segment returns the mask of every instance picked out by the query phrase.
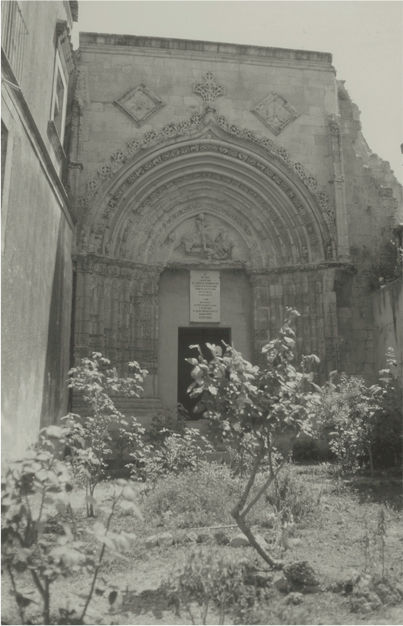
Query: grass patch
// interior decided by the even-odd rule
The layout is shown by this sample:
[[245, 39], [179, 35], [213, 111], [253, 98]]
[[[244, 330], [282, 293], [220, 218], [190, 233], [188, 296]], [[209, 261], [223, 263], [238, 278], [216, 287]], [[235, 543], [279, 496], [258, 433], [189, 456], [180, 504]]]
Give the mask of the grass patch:
[[[159, 481], [144, 501], [144, 510], [147, 520], [154, 525], [162, 525], [173, 528], [191, 528], [234, 523], [231, 512], [244, 486], [246, 479], [233, 476], [228, 466], [215, 463], [201, 463], [197, 471], [185, 471], [180, 475], [171, 475]], [[276, 484], [272, 484], [265, 498], [257, 503], [248, 516], [249, 522], [264, 527], [272, 526], [273, 514], [282, 514], [286, 517], [291, 517], [297, 522], [310, 520], [318, 514], [320, 496], [311, 483], [298, 476], [290, 466], [281, 473]], [[251, 497], [267, 479], [263, 472], [258, 478]]]

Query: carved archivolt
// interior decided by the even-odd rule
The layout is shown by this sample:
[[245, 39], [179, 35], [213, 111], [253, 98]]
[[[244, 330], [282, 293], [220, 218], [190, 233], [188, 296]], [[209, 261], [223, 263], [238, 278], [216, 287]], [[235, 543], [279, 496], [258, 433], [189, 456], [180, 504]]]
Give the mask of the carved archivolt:
[[[85, 200], [87, 203], [104, 181], [111, 178], [131, 159], [141, 151], [169, 140], [174, 140], [189, 135], [203, 128], [204, 117], [198, 113], [194, 113], [189, 120], [177, 124], [173, 123], [164, 127], [158, 132], [154, 130], [146, 132], [142, 137], [129, 141], [124, 149], [118, 149], [110, 157], [112, 164], [102, 166], [98, 171], [96, 176], [87, 183]], [[265, 137], [259, 137], [254, 131], [247, 129], [242, 129], [231, 123], [223, 116], [214, 117], [214, 123], [218, 125], [223, 131], [240, 139], [249, 141], [257, 145], [270, 155], [275, 157], [285, 164], [289, 169], [297, 175], [315, 197], [330, 222], [334, 219], [334, 212], [329, 209], [327, 195], [320, 187], [314, 176], [310, 174], [302, 164], [293, 161], [285, 148], [276, 145], [273, 140]]]
[[[81, 200], [77, 247], [79, 251], [144, 263], [169, 265], [177, 263], [196, 264], [241, 264], [251, 268], [297, 265], [335, 259], [334, 232], [329, 214], [322, 211], [326, 199], [319, 194], [322, 202], [301, 183], [301, 176], [286, 175], [283, 160], [268, 160], [264, 153], [250, 149], [247, 142], [228, 142], [217, 124], [210, 124], [201, 131], [193, 131], [198, 135], [138, 154], [137, 159], [133, 157], [116, 170], [111, 181], [108, 177], [90, 201]], [[206, 213], [206, 219], [216, 231], [215, 245], [221, 247], [222, 253], [194, 256], [195, 248], [186, 249], [186, 238], [197, 225], [195, 220], [200, 213]], [[194, 198], [193, 204], [185, 199]]]

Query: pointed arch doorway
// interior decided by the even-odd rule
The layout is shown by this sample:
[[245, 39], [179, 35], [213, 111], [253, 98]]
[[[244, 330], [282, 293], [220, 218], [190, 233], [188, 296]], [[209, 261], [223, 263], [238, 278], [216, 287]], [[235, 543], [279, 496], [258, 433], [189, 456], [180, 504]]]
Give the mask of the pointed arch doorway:
[[192, 412], [196, 402], [189, 398], [186, 392], [192, 380], [190, 374], [192, 368], [184, 359], [197, 355], [197, 350], [190, 350], [189, 345], [200, 344], [205, 356], [210, 356], [205, 343], [220, 344], [221, 340], [234, 345], [247, 360], [252, 360], [253, 342], [253, 313], [252, 290], [249, 280], [245, 272], [225, 269], [220, 269], [221, 281], [221, 308], [220, 321], [211, 324], [190, 322], [190, 270], [184, 269], [172, 271], [168, 269], [161, 274], [159, 290], [159, 322], [158, 383], [159, 397], [165, 406], [174, 406], [179, 402], [184, 405], [191, 419], [199, 419], [201, 415], [195, 416]]

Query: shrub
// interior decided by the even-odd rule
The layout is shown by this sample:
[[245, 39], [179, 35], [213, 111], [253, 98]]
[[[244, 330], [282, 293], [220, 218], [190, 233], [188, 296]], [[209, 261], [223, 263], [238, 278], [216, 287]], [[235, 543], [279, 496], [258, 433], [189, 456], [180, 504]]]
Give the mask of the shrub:
[[163, 409], [158, 411], [157, 415], [153, 417], [151, 426], [145, 430], [145, 438], [146, 442], [154, 447], [154, 449], [159, 447], [165, 442], [166, 438], [174, 434], [183, 435], [188, 421], [187, 412], [180, 403], [177, 406], [170, 409]]
[[148, 455], [143, 457], [143, 462], [140, 470], [135, 469], [135, 473], [140, 473], [145, 480], [149, 480], [155, 483], [159, 478], [173, 474], [177, 475], [187, 471], [194, 472], [205, 458], [207, 453], [212, 451], [212, 447], [204, 436], [203, 436], [195, 429], [189, 428], [185, 428], [182, 434], [176, 433], [175, 432], [166, 437], [156, 446], [149, 445]]
[[131, 455], [135, 457], [137, 464], [141, 461], [146, 451], [142, 435], [144, 431], [134, 418], [129, 421], [117, 410], [111, 397], [112, 393], [120, 393], [127, 396], [138, 397], [142, 389], [141, 385], [147, 372], [141, 369], [135, 361], [128, 364], [133, 370], [132, 377], [120, 378], [115, 368], [110, 368], [110, 361], [98, 353], [93, 353], [91, 358], [84, 358], [77, 367], [71, 369], [69, 373], [70, 378], [69, 387], [81, 393], [88, 406], [90, 414], [84, 418], [74, 414], [69, 414], [64, 419], [67, 430], [68, 459], [76, 476], [81, 477], [85, 485], [87, 496], [87, 514], [92, 517], [94, 513], [91, 499], [106, 467], [107, 458], [112, 454], [113, 441], [118, 447], [122, 456], [127, 447], [132, 450]]
[[255, 588], [246, 586], [246, 582], [250, 574], [251, 566], [246, 560], [242, 561], [233, 556], [218, 556], [214, 550], [196, 549], [188, 557], [184, 567], [173, 573], [168, 581], [163, 584], [161, 590], [176, 607], [178, 615], [181, 609], [185, 609], [191, 618], [192, 623], [195, 624], [195, 604], [199, 611], [199, 618], [202, 624], [211, 623], [211, 619], [207, 621], [210, 607], [214, 606], [219, 614], [219, 624], [224, 624], [226, 612], [236, 606], [238, 615], [244, 609], [249, 608], [253, 605], [257, 595]]
[[290, 467], [286, 467], [283, 471], [272, 484], [267, 493], [266, 500], [277, 512], [284, 521], [293, 520], [297, 522], [308, 521], [318, 514], [318, 496], [308, 485], [306, 481], [294, 473]]
[[368, 387], [361, 377], [342, 375], [338, 385], [333, 384], [332, 379], [326, 384], [322, 392], [319, 413], [320, 429], [330, 429], [330, 448], [344, 467], [351, 470], [357, 469], [360, 463], [369, 463], [372, 475], [375, 464], [384, 465], [392, 459], [396, 464], [401, 458], [402, 426], [401, 392], [396, 374], [391, 370], [397, 366], [391, 348], [387, 354], [388, 368], [379, 372], [379, 384]]

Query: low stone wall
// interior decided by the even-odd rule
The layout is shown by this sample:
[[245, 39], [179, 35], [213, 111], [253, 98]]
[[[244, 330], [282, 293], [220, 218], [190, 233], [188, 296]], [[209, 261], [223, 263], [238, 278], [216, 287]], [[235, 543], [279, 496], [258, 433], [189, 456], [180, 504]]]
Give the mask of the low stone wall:
[[377, 370], [382, 369], [386, 364], [386, 360], [385, 355], [388, 348], [393, 348], [395, 353], [395, 357], [398, 363], [398, 368], [400, 379], [402, 379], [403, 373], [403, 295], [403, 279], [400, 278], [372, 294], [373, 306], [375, 351], [375, 355]]

